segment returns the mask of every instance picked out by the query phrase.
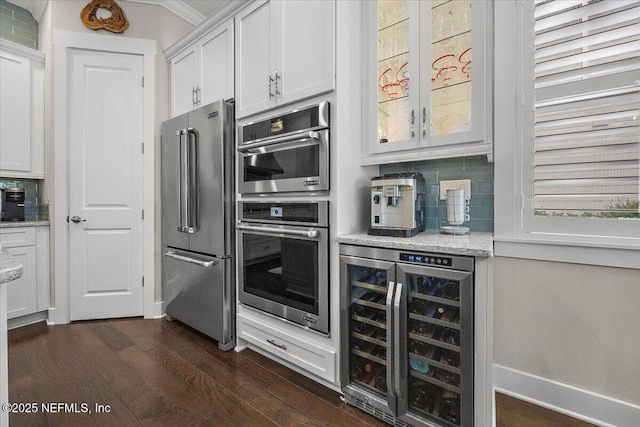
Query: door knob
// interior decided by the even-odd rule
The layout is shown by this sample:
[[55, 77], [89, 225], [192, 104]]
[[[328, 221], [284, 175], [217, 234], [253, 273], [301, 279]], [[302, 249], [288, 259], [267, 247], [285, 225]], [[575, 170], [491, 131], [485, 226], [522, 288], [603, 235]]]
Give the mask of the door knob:
[[84, 222], [87, 220], [82, 218], [78, 216], [73, 216], [69, 219], [73, 222], [76, 223]]

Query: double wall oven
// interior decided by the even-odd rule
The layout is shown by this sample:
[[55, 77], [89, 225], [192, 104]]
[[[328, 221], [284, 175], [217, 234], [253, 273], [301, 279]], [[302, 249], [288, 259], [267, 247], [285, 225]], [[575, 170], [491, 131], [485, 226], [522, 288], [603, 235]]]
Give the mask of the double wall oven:
[[238, 158], [239, 191], [243, 199], [238, 204], [237, 242], [239, 266], [238, 273], [238, 298], [240, 303], [294, 323], [310, 330], [329, 335], [329, 202], [325, 200], [329, 187], [329, 103], [324, 102], [308, 107], [294, 110], [288, 113], [241, 125], [239, 129]]

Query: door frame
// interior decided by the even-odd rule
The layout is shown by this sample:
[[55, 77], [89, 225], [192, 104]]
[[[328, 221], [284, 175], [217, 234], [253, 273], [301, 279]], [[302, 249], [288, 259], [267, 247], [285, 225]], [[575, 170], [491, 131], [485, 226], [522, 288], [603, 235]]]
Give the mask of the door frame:
[[53, 264], [51, 302], [48, 314], [48, 324], [69, 324], [70, 272], [68, 215], [69, 189], [68, 171], [69, 127], [69, 50], [74, 49], [82, 49], [138, 55], [142, 55], [144, 64], [143, 113], [143, 143], [146, 148], [143, 158], [143, 207], [145, 214], [143, 225], [143, 271], [144, 279], [143, 300], [143, 313], [145, 318], [159, 318], [162, 314], [162, 303], [155, 301], [155, 152], [155, 77], [156, 41], [150, 40], [63, 30], [53, 30], [53, 55], [55, 59], [53, 66], [53, 101], [50, 105], [54, 128], [53, 139], [53, 197], [51, 221]]

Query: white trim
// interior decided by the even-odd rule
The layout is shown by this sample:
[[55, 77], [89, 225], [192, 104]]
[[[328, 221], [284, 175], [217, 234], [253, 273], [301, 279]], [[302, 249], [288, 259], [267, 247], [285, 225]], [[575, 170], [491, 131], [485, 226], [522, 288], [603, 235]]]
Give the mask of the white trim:
[[236, 13], [246, 5], [250, 3], [250, 0], [236, 0], [228, 2], [203, 21], [186, 35], [164, 50], [164, 53], [167, 60], [170, 60], [185, 48], [210, 31], [214, 29], [228, 19], [233, 17]]
[[636, 427], [640, 418], [640, 406], [586, 390], [496, 364], [494, 364], [494, 390], [572, 417], [594, 424], [605, 427]]
[[199, 25], [206, 17], [182, 1], [172, 0], [124, 0], [130, 2], [160, 6], [173, 13], [193, 25]]
[[145, 220], [143, 226], [143, 272], [145, 279], [145, 286], [143, 292], [143, 310], [145, 318], [154, 318], [159, 315], [158, 305], [155, 301], [155, 163], [154, 155], [155, 139], [155, 71], [156, 41], [107, 35], [90, 34], [63, 30], [53, 30], [54, 81], [54, 146], [53, 151], [54, 161], [54, 197], [52, 205], [51, 223], [55, 238], [53, 244], [55, 259], [53, 276], [55, 287], [49, 312], [49, 324], [64, 324], [69, 322], [69, 251], [68, 226], [66, 219], [68, 212], [68, 66], [68, 51], [73, 48], [134, 54], [143, 56], [144, 65], [143, 126], [145, 150], [143, 180]]
[[43, 52], [26, 47], [4, 39], [0, 39], [0, 49], [24, 56], [33, 61], [35, 61], [43, 65], [45, 61], [45, 55]]

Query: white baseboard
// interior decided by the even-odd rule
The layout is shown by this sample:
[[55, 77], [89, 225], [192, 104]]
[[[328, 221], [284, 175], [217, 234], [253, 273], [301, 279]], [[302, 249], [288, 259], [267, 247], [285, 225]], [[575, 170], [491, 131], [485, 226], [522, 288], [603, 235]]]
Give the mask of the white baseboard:
[[511, 396], [593, 424], [605, 427], [640, 427], [640, 406], [565, 384], [503, 366], [494, 364], [494, 390]]
[[153, 302], [149, 308], [145, 309], [144, 319], [159, 319], [164, 317], [166, 315], [164, 314], [162, 305], [163, 305], [162, 301], [158, 302]]

